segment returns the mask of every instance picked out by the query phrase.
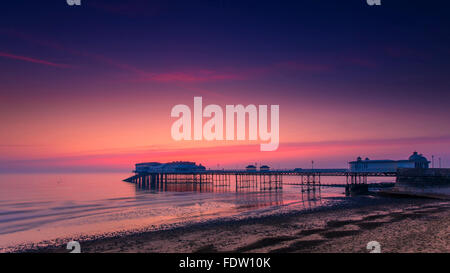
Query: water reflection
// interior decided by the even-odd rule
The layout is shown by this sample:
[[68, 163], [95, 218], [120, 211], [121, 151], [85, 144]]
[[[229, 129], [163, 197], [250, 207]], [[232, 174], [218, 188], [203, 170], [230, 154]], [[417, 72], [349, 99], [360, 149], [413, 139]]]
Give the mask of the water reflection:
[[238, 209], [254, 209], [261, 208], [269, 206], [280, 206], [284, 204], [283, 199], [283, 194], [281, 190], [275, 191], [262, 191], [258, 192], [250, 191], [240, 191], [236, 192], [235, 197], [235, 201]]
[[322, 204], [321, 187], [319, 186], [306, 186], [302, 185], [301, 188], [301, 192], [303, 202], [304, 200], [305, 209], [306, 207], [310, 209], [319, 205]]
[[[180, 180], [166, 183], [144, 183], [144, 188], [132, 183], [122, 182], [122, 178], [128, 174], [116, 174], [106, 173], [102, 174], [26, 175], [14, 176], [5, 175], [0, 176], [0, 201], [2, 213], [0, 213], [0, 253], [2, 248], [27, 243], [35, 243], [62, 238], [72, 238], [81, 234], [86, 237], [115, 232], [154, 228], [170, 225], [181, 225], [192, 222], [229, 217], [241, 219], [292, 211], [307, 210], [329, 202], [329, 197], [344, 196], [340, 188], [316, 188], [285, 183], [282, 188], [270, 187], [262, 187], [247, 179], [238, 180], [235, 176], [228, 179], [215, 179], [215, 184], [208, 180], [202, 180], [202, 183], [180, 183]], [[292, 182], [288, 176], [284, 182]], [[236, 187], [236, 181], [240, 182]]]
[[[288, 185], [283, 187], [269, 187], [266, 185], [262, 185], [255, 183], [250, 183], [245, 185], [233, 183], [218, 183], [215, 181], [205, 180], [201, 183], [189, 181], [173, 181], [161, 183], [139, 184], [135, 184], [136, 193], [140, 194], [157, 193], [200, 193], [221, 194], [214, 197], [218, 200], [224, 199], [228, 202], [232, 201], [238, 210], [247, 210], [273, 206], [277, 207], [293, 203], [301, 203], [303, 208], [310, 209], [318, 206], [322, 204], [321, 188], [318, 186], [294, 185], [296, 186]], [[228, 194], [233, 194], [235, 199], [230, 199]], [[211, 198], [210, 194], [204, 198]]]
[[157, 192], [228, 192], [230, 187], [224, 187], [215, 185], [212, 183], [199, 183], [177, 182], [165, 182], [167, 183], [150, 184], [142, 185], [136, 184], [136, 192], [146, 192], [150, 191]]

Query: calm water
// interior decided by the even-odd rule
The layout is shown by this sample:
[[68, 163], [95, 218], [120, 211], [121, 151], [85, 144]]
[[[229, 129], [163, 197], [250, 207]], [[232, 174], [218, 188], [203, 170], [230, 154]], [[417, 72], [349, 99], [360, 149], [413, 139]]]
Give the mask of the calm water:
[[[302, 210], [329, 204], [334, 199], [330, 197], [343, 196], [343, 188], [323, 188], [314, 192], [302, 191], [302, 186], [294, 185], [285, 185], [280, 190], [262, 191], [250, 188], [237, 189], [233, 183], [230, 187], [222, 186], [205, 186], [201, 188], [191, 185], [170, 185], [164, 190], [139, 189], [133, 184], [121, 181], [131, 175], [127, 173], [109, 173], [91, 174], [0, 174], [0, 251], [7, 251], [19, 245], [63, 243], [71, 239], [90, 238], [101, 235], [152, 229], [165, 228], [172, 226], [223, 217], [242, 218], [293, 210]], [[342, 177], [322, 178], [322, 183], [346, 183]], [[295, 182], [294, 177], [284, 178], [284, 182]]]

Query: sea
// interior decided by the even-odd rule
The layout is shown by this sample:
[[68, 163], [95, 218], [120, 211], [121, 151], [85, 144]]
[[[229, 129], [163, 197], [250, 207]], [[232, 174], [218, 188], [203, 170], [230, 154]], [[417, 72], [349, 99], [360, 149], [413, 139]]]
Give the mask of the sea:
[[[229, 185], [178, 183], [167, 184], [164, 188], [141, 188], [132, 183], [122, 181], [132, 175], [131, 173], [40, 173], [38, 174], [0, 174], [0, 252], [18, 251], [54, 245], [63, 245], [72, 240], [80, 241], [145, 231], [167, 229], [202, 222], [239, 219], [296, 211], [309, 210], [322, 206], [332, 205], [345, 199], [345, 188], [340, 186], [309, 187], [301, 185], [298, 177], [284, 176], [282, 188], [264, 189], [256, 187], [236, 187], [233, 177]], [[321, 185], [342, 185], [346, 183], [344, 177], [321, 177]], [[370, 178], [368, 183], [392, 182], [393, 178]]]

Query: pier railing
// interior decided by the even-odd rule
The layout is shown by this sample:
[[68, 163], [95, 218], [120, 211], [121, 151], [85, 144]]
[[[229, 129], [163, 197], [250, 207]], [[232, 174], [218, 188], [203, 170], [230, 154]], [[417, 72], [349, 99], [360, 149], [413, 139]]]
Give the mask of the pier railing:
[[261, 171], [257, 170], [233, 169], [210, 169], [208, 170], [163, 170], [141, 171], [133, 171], [137, 174], [272, 174], [291, 175], [314, 174], [320, 174], [323, 176], [333, 176], [360, 175], [364, 175], [374, 177], [378, 176], [391, 177], [395, 177], [398, 172], [375, 171], [351, 171], [347, 169], [281, 169], [265, 170]]

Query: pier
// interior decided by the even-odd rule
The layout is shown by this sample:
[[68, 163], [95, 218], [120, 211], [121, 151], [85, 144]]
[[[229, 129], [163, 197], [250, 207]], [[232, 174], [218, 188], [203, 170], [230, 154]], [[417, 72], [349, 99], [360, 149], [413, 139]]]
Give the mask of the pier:
[[356, 172], [345, 169], [291, 169], [269, 170], [266, 171], [222, 169], [223, 170], [199, 170], [177, 171], [135, 171], [136, 174], [124, 180], [133, 183], [142, 188], [149, 188], [162, 189], [168, 185], [177, 184], [195, 184], [201, 190], [202, 187], [230, 187], [233, 185], [237, 191], [247, 188], [258, 190], [275, 190], [282, 189], [284, 183], [282, 177], [289, 176], [299, 177], [295, 181], [287, 184], [292, 185], [298, 185], [307, 186], [306, 191], [315, 190], [316, 187], [329, 186], [321, 184], [321, 177], [332, 176], [346, 177], [346, 182], [345, 186], [347, 194], [366, 192], [368, 189], [367, 181], [368, 177], [396, 177], [398, 172]]

